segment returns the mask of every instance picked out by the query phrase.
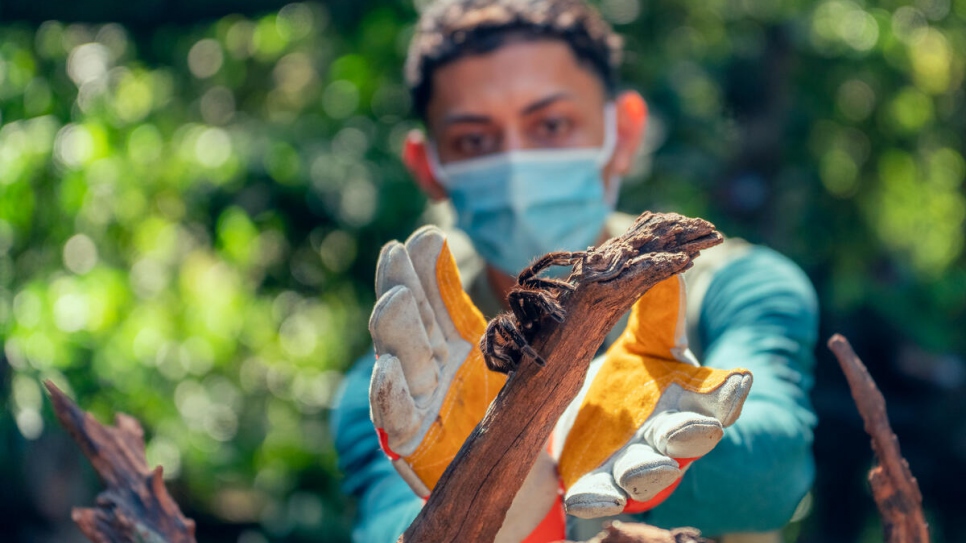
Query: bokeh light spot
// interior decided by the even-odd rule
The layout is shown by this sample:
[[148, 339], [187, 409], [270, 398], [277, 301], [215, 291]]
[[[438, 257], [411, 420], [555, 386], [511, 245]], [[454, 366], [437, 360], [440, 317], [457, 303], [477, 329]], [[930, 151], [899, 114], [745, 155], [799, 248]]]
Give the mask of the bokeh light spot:
[[869, 13], [859, 8], [850, 11], [839, 23], [839, 33], [845, 42], [855, 50], [863, 52], [870, 50], [877, 42], [879, 35], [879, 28], [876, 19]]
[[18, 429], [25, 439], [32, 440], [39, 438], [43, 431], [44, 427], [43, 420], [38, 410], [34, 409], [22, 409], [17, 412], [15, 419]]
[[945, 93], [952, 83], [952, 72], [953, 52], [946, 37], [937, 30], [931, 28], [923, 31], [919, 40], [911, 47], [910, 58], [912, 62], [914, 79], [918, 87], [924, 91], [933, 94]]
[[95, 146], [94, 139], [89, 129], [82, 125], [68, 124], [59, 131], [55, 140], [55, 154], [61, 163], [70, 167], [82, 166], [92, 158]]
[[949, 13], [951, 7], [950, 0], [916, 0], [917, 7], [932, 21], [939, 21], [946, 17]]
[[231, 120], [235, 113], [236, 104], [234, 95], [231, 90], [226, 87], [220, 86], [216, 86], [211, 88], [202, 95], [200, 102], [200, 109], [202, 117], [206, 123], [213, 125], [222, 125]]
[[181, 454], [179, 449], [174, 442], [162, 436], [156, 436], [147, 444], [145, 453], [148, 464], [152, 466], [159, 465], [163, 467], [163, 479], [170, 480], [177, 478], [180, 474], [181, 470]]
[[100, 27], [95, 36], [95, 41], [105, 46], [110, 52], [110, 58], [115, 61], [121, 58], [127, 52], [129, 39], [126, 30], [121, 25], [114, 23], [109, 23]]
[[344, 157], [350, 157], [358, 159], [364, 156], [369, 146], [368, 136], [361, 130], [352, 126], [348, 126], [340, 130], [333, 138], [331, 143], [333, 152]]
[[135, 122], [143, 118], [151, 111], [153, 104], [153, 92], [148, 78], [131, 72], [126, 72], [120, 80], [114, 95], [113, 106], [119, 118], [126, 122]]
[[301, 313], [296, 313], [285, 320], [280, 327], [279, 336], [279, 340], [282, 347], [288, 354], [297, 357], [305, 357], [311, 354], [316, 348], [318, 341], [318, 335], [316, 329], [317, 324], [312, 322], [307, 314]]
[[820, 176], [823, 184], [830, 193], [838, 197], [847, 197], [853, 195], [857, 188], [858, 166], [846, 151], [835, 148], [825, 154], [820, 164]]
[[836, 98], [836, 104], [844, 116], [853, 121], [861, 121], [867, 118], [872, 112], [875, 106], [876, 98], [874, 91], [867, 83], [858, 79], [850, 79], [842, 84], [838, 90]]
[[269, 15], [260, 19], [256, 25], [252, 37], [252, 47], [257, 58], [263, 61], [267, 61], [274, 60], [287, 47], [288, 38], [279, 31], [275, 15]]
[[890, 105], [891, 118], [900, 130], [907, 133], [917, 132], [933, 120], [934, 114], [933, 102], [929, 97], [915, 88], [907, 87], [898, 93]]
[[158, 129], [152, 124], [143, 124], [132, 130], [128, 137], [127, 146], [128, 154], [131, 160], [137, 164], [144, 164], [152, 162], [160, 157], [164, 146], [164, 141]]
[[255, 26], [254, 23], [248, 20], [240, 20], [231, 25], [226, 33], [225, 38], [226, 46], [231, 56], [237, 59], [244, 59], [249, 57], [252, 53], [253, 47], [252, 40]]
[[191, 73], [196, 77], [200, 79], [208, 78], [216, 74], [221, 68], [224, 60], [222, 49], [219, 43], [215, 39], [206, 38], [199, 41], [192, 46], [188, 54], [188, 63]]
[[68, 57], [67, 70], [68, 74], [78, 87], [105, 77], [109, 68], [110, 51], [104, 45], [97, 43], [86, 43], [75, 48]]
[[204, 417], [203, 425], [209, 436], [218, 441], [224, 442], [232, 439], [235, 435], [238, 428], [238, 423], [237, 416], [231, 408], [225, 405], [219, 404], [210, 404]]
[[199, 163], [209, 168], [217, 168], [221, 166], [230, 158], [232, 149], [230, 138], [225, 130], [215, 127], [211, 127], [204, 130], [199, 136], [196, 141], [195, 148], [195, 155]]
[[162, 263], [155, 259], [150, 257], [138, 259], [131, 268], [130, 281], [134, 293], [141, 299], [151, 299], [167, 287], [170, 280], [170, 274], [167, 269]]
[[17, 325], [30, 329], [35, 327], [40, 323], [42, 307], [42, 303], [40, 297], [35, 293], [29, 290], [23, 290], [16, 295], [13, 300], [13, 312]]
[[298, 40], [306, 37], [313, 31], [314, 21], [312, 10], [304, 4], [298, 3], [294, 3], [284, 6], [279, 10], [276, 21], [276, 26], [279, 33], [288, 40]]
[[12, 398], [17, 408], [24, 409], [28, 409], [39, 410], [42, 405], [42, 395], [40, 387], [35, 379], [22, 374], [14, 374], [12, 381]]
[[355, 238], [343, 230], [335, 230], [326, 235], [320, 244], [319, 251], [322, 262], [328, 269], [335, 273], [343, 273], [349, 269], [355, 260], [357, 252], [357, 247]]
[[376, 212], [378, 201], [378, 193], [372, 182], [364, 178], [356, 178], [349, 181], [342, 191], [339, 209], [339, 216], [348, 226], [360, 227], [370, 223]]
[[333, 82], [326, 87], [322, 97], [322, 105], [325, 112], [334, 119], [343, 119], [348, 117], [353, 114], [358, 106], [359, 100], [359, 94], [355, 85], [349, 81], [343, 80], [339, 80]]
[[926, 19], [923, 13], [914, 7], [906, 5], [898, 8], [894, 13], [892, 17], [891, 23], [893, 34], [901, 41], [907, 44], [914, 44], [922, 37], [928, 26]]
[[61, 330], [68, 333], [75, 332], [83, 329], [87, 326], [89, 318], [89, 305], [86, 297], [79, 294], [68, 293], [59, 297], [55, 303], [53, 308], [55, 324]]
[[83, 275], [92, 270], [98, 261], [98, 250], [92, 239], [83, 234], [76, 234], [69, 239], [65, 244], [63, 250], [63, 261], [66, 268], [79, 275]]

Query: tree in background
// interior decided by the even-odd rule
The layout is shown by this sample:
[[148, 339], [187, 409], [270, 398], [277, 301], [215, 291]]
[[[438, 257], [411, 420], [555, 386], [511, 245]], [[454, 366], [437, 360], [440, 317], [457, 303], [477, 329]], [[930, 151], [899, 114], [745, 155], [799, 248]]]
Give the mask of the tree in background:
[[[213, 1], [165, 9], [159, 4], [88, 0], [57, 11], [47, 5], [4, 7], [0, 29], [0, 312], [5, 410], [0, 418], [2, 474], [19, 490], [2, 502], [5, 525], [22, 526], [23, 541], [43, 541], [41, 525], [82, 499], [54, 485], [46, 495], [37, 489], [67, 473], [38, 381], [50, 377], [105, 420], [118, 410], [134, 415], [146, 425], [149, 460], [163, 465], [178, 500], [200, 523], [201, 540], [213, 541], [345, 540], [351, 508], [339, 494], [326, 416], [342, 372], [369, 346], [366, 329], [375, 259], [382, 242], [409, 234], [425, 206], [396, 158], [411, 121], [400, 69], [417, 5], [391, 0], [342, 5], [246, 3], [235, 16]], [[723, 232], [772, 245], [804, 265], [820, 292], [826, 328], [846, 331], [869, 362], [893, 409], [892, 418], [918, 476], [940, 537], [966, 532], [955, 505], [966, 497], [945, 483], [966, 477], [966, 448], [949, 436], [965, 436], [966, 268], [964, 264], [966, 94], [966, 0], [871, 1], [713, 0], [698, 2], [602, 0], [598, 7], [626, 38], [625, 83], [643, 91], [652, 109], [648, 141], [636, 175], [625, 182], [622, 209], [673, 210], [713, 220]], [[875, 514], [845, 499], [860, 492], [868, 451], [845, 388], [822, 354], [815, 398], [822, 419], [816, 443], [820, 463], [815, 512], [802, 531], [803, 539], [856, 541]]]

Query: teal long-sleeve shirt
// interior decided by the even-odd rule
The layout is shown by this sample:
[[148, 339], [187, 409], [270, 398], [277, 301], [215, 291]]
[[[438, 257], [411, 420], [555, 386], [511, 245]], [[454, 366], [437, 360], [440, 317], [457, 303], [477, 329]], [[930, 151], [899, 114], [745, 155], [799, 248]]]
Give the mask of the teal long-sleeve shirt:
[[[754, 383], [738, 421], [726, 430], [722, 441], [714, 450], [691, 466], [673, 496], [641, 518], [661, 527], [694, 526], [710, 537], [727, 533], [776, 530], [787, 523], [814, 480], [814, 463], [811, 447], [816, 418], [808, 397], [812, 384], [814, 344], [817, 338], [817, 302], [810, 282], [800, 269], [781, 254], [763, 247], [753, 247], [714, 271], [701, 300], [696, 329], [704, 366], [723, 368], [743, 367], [753, 371]], [[353, 529], [353, 541], [371, 543], [395, 541], [417, 515], [424, 502], [415, 496], [381, 451], [369, 416], [368, 385], [375, 358], [371, 354], [362, 358], [346, 375], [333, 419], [340, 468], [344, 474], [343, 491], [358, 499], [358, 516]]]

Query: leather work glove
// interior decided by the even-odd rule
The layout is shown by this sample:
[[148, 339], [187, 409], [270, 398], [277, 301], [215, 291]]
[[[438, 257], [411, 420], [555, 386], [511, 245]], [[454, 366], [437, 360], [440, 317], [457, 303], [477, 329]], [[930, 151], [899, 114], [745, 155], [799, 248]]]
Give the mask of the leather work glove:
[[592, 518], [645, 511], [664, 501], [676, 488], [689, 464], [712, 450], [723, 436], [723, 430], [737, 419], [752, 384], [752, 374], [744, 369], [721, 370], [699, 366], [688, 348], [685, 326], [686, 289], [681, 275], [675, 275], [651, 288], [633, 307], [626, 329], [606, 353], [602, 363], [591, 368], [582, 390], [558, 423], [554, 438], [554, 456], [559, 458], [558, 468], [566, 490], [565, 505], [567, 513], [581, 518]]
[[[405, 243], [391, 242], [382, 249], [376, 271], [376, 293], [378, 298], [368, 325], [378, 354], [370, 383], [370, 414], [379, 436], [380, 446], [402, 477], [419, 497], [427, 497], [470, 433], [479, 422], [505, 382], [507, 376], [488, 370], [478, 345], [487, 322], [462, 288], [458, 270], [442, 231], [429, 225], [418, 230]], [[563, 539], [565, 528], [557, 474], [553, 460], [543, 452], [513, 502], [496, 541], [537, 543]]]

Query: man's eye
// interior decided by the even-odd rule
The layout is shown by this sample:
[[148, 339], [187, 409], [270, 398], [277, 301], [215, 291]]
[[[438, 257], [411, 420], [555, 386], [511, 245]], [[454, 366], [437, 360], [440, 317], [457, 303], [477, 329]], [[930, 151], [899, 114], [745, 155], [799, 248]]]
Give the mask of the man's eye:
[[494, 138], [484, 134], [466, 134], [456, 138], [454, 142], [455, 151], [463, 156], [474, 156], [493, 152]]
[[572, 127], [571, 120], [564, 118], [548, 118], [542, 120], [538, 126], [538, 136], [542, 139], [557, 139], [568, 135]]

